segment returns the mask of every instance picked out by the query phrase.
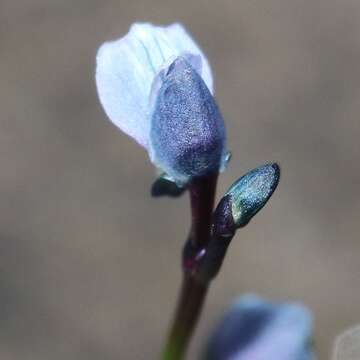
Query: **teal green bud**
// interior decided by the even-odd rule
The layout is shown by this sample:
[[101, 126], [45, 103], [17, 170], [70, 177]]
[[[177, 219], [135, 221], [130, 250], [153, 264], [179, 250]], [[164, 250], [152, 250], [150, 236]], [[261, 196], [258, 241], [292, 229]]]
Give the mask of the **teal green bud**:
[[202, 253], [201, 260], [197, 262], [196, 275], [197, 279], [201, 282], [207, 284], [218, 274], [226, 254], [228, 247], [238, 228], [246, 225], [251, 219], [266, 203], [273, 193], [279, 181], [280, 173], [280, 169], [278, 165], [274, 163], [261, 166], [247, 173], [233, 184], [217, 206], [213, 215], [211, 238], [209, 243]]
[[231, 214], [236, 228], [244, 226], [250, 221], [252, 217], [262, 209], [269, 199], [277, 187], [280, 177], [280, 167], [275, 163], [261, 166], [247, 173], [232, 185], [226, 194], [225, 197], [231, 206]]

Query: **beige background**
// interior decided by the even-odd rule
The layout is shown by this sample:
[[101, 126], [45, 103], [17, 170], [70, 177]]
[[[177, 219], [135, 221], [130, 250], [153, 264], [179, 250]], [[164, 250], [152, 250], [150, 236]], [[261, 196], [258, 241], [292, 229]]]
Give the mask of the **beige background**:
[[360, 2], [356, 0], [243, 0], [200, 1], [98, 0], [0, 0], [0, 358], [6, 360], [42, 360], [157, 359], [172, 312], [180, 278], [179, 253], [189, 225], [188, 200], [150, 199], [149, 187], [153, 179], [153, 169], [141, 148], [115, 128], [107, 119], [98, 102], [94, 81], [94, 60], [97, 47], [105, 40], [122, 36], [133, 21], [142, 20], [165, 24], [178, 20], [185, 24], [209, 56], [216, 78], [216, 95], [227, 124], [229, 143], [233, 156], [230, 166], [220, 179], [219, 194], [223, 193], [233, 180], [249, 169], [268, 161], [278, 160], [282, 167], [281, 183], [269, 206], [236, 237], [221, 274], [211, 290], [201, 322], [191, 346], [190, 359], [195, 359], [214, 323], [236, 295], [250, 291], [274, 298], [298, 299], [311, 306], [316, 318], [316, 341], [321, 359], [329, 359], [334, 336], [345, 328], [360, 321], [360, 186], [359, 140], [360, 132]]

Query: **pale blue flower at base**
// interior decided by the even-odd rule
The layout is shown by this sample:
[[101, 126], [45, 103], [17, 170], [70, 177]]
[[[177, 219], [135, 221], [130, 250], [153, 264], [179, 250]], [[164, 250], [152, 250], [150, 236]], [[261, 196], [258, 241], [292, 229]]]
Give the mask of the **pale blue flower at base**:
[[[104, 109], [111, 121], [125, 133], [133, 138], [150, 153], [151, 161], [179, 183], [184, 183], [192, 177], [201, 176], [217, 167], [224, 168], [225, 158], [225, 132], [222, 118], [219, 113], [215, 118], [211, 113], [206, 120], [206, 114], [197, 112], [199, 103], [210, 105], [202, 106], [204, 111], [217, 108], [212, 97], [213, 89], [213, 81], [209, 63], [201, 50], [187, 32], [181, 24], [175, 24], [165, 27], [156, 26], [146, 23], [137, 23], [132, 25], [128, 34], [119, 40], [104, 43], [99, 49], [97, 56], [96, 81], [99, 98]], [[179, 82], [183, 81], [183, 88], [191, 94], [200, 97], [186, 104], [180, 104], [181, 100], [174, 107], [187, 106], [183, 113], [187, 116], [182, 117], [181, 113], [177, 113], [176, 124], [178, 138], [173, 140], [168, 137], [168, 129], [175, 124], [175, 119], [171, 118], [166, 119], [169, 123], [164, 122], [164, 111], [158, 117], [159, 95], [163, 104], [173, 102], [176, 98], [166, 99], [167, 92], [162, 87], [169, 87], [169, 70], [177, 58], [187, 64], [188, 68], [194, 73], [190, 82], [186, 77], [181, 80], [177, 74]], [[184, 146], [177, 141], [181, 135], [187, 138], [190, 152], [198, 149], [200, 155], [196, 158], [189, 156], [188, 160], [184, 165]], [[203, 144], [209, 152], [213, 151], [206, 161], [201, 151], [205, 149], [199, 145], [201, 132], [204, 138]], [[158, 147], [159, 143], [172, 146], [167, 158], [167, 151]], [[214, 129], [213, 139], [209, 138], [209, 129]], [[190, 118], [189, 113], [194, 109], [194, 116]], [[159, 134], [154, 134], [153, 129], [158, 129]], [[211, 157], [214, 162], [207, 163]], [[218, 123], [214, 127], [214, 118]], [[213, 147], [206, 145], [210, 141]], [[155, 126], [151, 125], [155, 118]], [[175, 142], [180, 146], [177, 150]]]
[[230, 309], [212, 335], [204, 354], [203, 360], [316, 360], [311, 348], [311, 341], [313, 328], [311, 312], [301, 304], [288, 302], [282, 303], [270, 302], [254, 295], [246, 295], [238, 299]]

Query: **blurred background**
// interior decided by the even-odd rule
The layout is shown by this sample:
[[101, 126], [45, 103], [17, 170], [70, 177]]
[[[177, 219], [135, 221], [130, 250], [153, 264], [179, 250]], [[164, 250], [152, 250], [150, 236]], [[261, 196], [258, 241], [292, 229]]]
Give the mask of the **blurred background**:
[[247, 291], [276, 299], [298, 299], [313, 309], [316, 322], [316, 345], [321, 359], [329, 359], [334, 337], [348, 326], [360, 322], [360, 240], [358, 235], [360, 211], [360, 101], [360, 2], [356, 0], [315, 0], [310, 2], [279, 0], [208, 1], [90, 0], [0, 0], [0, 358], [6, 360], [40, 360], [157, 359], [172, 315], [181, 277], [179, 256], [189, 225], [188, 198], [153, 200], [148, 193], [155, 174], [145, 152], [108, 121], [98, 101], [94, 80], [95, 54], [102, 41], [122, 37], [134, 21], [168, 24], [177, 21], [183, 22], [208, 56], [215, 74], [217, 99], [226, 121], [229, 144], [233, 157], [228, 169], [220, 178], [218, 198], [235, 179], [250, 169], [269, 161], [278, 161], [282, 168], [282, 178], [278, 189], [268, 206], [244, 229], [237, 234], [220, 275], [209, 293], [203, 315], [191, 345], [189, 359], [196, 359], [210, 331], [234, 297]]

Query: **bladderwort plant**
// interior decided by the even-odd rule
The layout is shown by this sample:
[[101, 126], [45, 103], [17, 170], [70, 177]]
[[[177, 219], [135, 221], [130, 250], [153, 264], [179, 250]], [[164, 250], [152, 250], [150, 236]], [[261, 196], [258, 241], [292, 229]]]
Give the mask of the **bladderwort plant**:
[[[158, 177], [152, 186], [151, 192], [154, 197], [164, 196], [177, 197], [188, 190], [190, 196], [191, 212], [191, 227], [182, 252], [183, 279], [176, 311], [162, 355], [163, 360], [178, 360], [184, 358], [190, 339], [200, 315], [209, 286], [220, 270], [228, 248], [237, 230], [247, 225], [252, 218], [267, 202], [277, 187], [280, 176], [279, 166], [274, 162], [255, 168], [236, 181], [222, 198], [214, 211], [215, 192], [219, 173], [225, 170], [230, 154], [227, 149], [225, 124], [215, 100], [212, 73], [207, 58], [182, 25], [178, 24], [162, 27], [146, 23], [137, 23], [132, 25], [128, 34], [118, 40], [104, 43], [97, 52], [96, 81], [100, 101], [110, 120], [145, 149], [158, 172]], [[269, 304], [263, 300], [251, 296], [241, 301], [236, 310], [227, 315], [228, 319], [214, 334], [204, 355], [207, 360], [309, 360], [313, 358], [307, 342], [311, 332], [311, 316], [302, 308]]]

